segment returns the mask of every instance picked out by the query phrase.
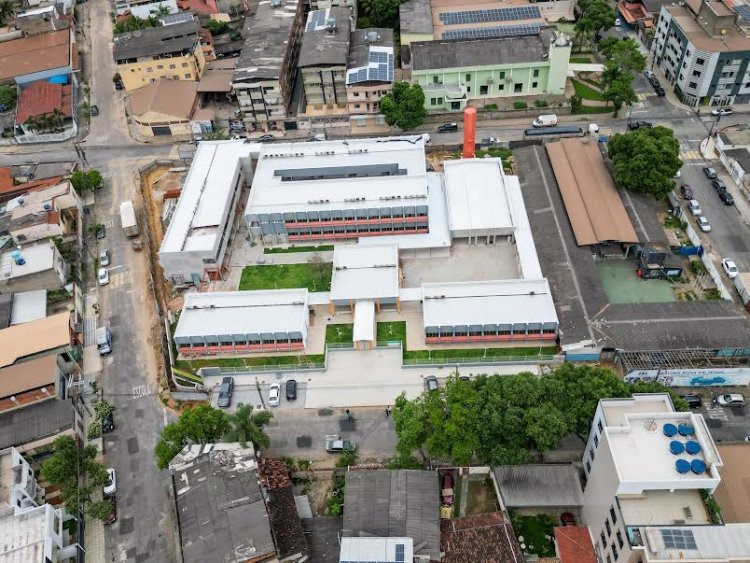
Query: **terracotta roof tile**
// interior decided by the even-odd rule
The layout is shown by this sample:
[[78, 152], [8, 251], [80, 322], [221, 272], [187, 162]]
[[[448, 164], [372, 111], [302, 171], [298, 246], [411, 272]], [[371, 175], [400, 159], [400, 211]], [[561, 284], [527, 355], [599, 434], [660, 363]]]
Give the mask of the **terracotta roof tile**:
[[512, 563], [516, 561], [523, 561], [520, 546], [510, 523], [500, 511], [461, 518], [442, 520], [440, 524], [441, 530], [440, 541], [441, 551], [445, 553], [441, 563]]
[[559, 556], [561, 563], [597, 563], [596, 556], [588, 527], [570, 526], [554, 528], [554, 533], [558, 548]]
[[28, 118], [38, 116], [47, 113], [52, 113], [56, 108], [66, 117], [72, 117], [72, 98], [70, 85], [56, 84], [45, 81], [36, 81], [22, 91], [18, 101], [16, 117], [16, 123], [25, 123]]
[[260, 458], [258, 465], [258, 469], [261, 482], [269, 491], [279, 488], [291, 485], [291, 481], [289, 471], [285, 461], [277, 458]]
[[0, 80], [56, 68], [69, 66], [70, 62], [70, 28], [60, 31], [40, 34], [0, 43]]

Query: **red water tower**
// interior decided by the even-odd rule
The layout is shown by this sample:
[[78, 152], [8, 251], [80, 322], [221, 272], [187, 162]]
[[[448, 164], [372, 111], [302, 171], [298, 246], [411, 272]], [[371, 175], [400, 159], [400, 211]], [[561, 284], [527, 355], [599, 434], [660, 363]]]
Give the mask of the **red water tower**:
[[462, 158], [475, 158], [476, 133], [476, 126], [477, 112], [475, 107], [466, 107], [464, 111], [464, 130], [463, 149]]

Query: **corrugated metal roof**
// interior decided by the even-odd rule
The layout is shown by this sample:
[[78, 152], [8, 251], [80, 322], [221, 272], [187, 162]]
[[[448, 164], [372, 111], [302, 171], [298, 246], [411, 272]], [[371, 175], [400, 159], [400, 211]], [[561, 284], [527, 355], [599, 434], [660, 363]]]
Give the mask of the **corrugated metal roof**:
[[529, 464], [517, 466], [498, 466], [493, 469], [501, 495], [506, 506], [511, 507], [569, 507], [582, 506], [582, 490], [577, 469], [569, 464]]
[[750, 445], [743, 443], [729, 444], [716, 445], [724, 465], [720, 472], [721, 482], [714, 495], [721, 509], [722, 520], [726, 523], [750, 523]]

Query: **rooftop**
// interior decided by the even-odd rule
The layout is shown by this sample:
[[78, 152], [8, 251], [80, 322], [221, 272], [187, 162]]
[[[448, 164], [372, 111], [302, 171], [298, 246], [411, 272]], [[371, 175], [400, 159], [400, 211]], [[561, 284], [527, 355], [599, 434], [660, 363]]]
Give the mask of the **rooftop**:
[[51, 397], [55, 394], [58, 372], [56, 355], [50, 354], [27, 361], [14, 364], [0, 369], [0, 398], [4, 398], [42, 387], [47, 387]]
[[239, 335], [285, 333], [303, 333], [307, 324], [308, 308], [308, 289], [286, 289], [282, 290], [244, 291], [195, 293], [186, 293], [184, 305], [174, 336], [175, 340], [231, 334]]
[[348, 86], [360, 84], [385, 83], [393, 82], [395, 62], [394, 58], [393, 35], [392, 30], [381, 28], [370, 28], [352, 31], [347, 64], [347, 74], [346, 81]]
[[[686, 6], [672, 4], [667, 6], [662, 6], [662, 9], [667, 11], [675, 22], [691, 42], [701, 51], [716, 52], [726, 52], [750, 50], [750, 37], [744, 35], [735, 25], [724, 28], [725, 34], [713, 37], [698, 23]], [[715, 2], [707, 3], [709, 5], [720, 4]]]
[[743, 443], [735, 444], [718, 444], [718, 450], [724, 464], [720, 472], [721, 476], [721, 483], [715, 492], [714, 496], [720, 507], [722, 518], [725, 523], [750, 523], [750, 445]]
[[18, 101], [16, 113], [16, 123], [23, 124], [30, 118], [46, 114], [53, 114], [56, 110], [67, 118], [72, 118], [72, 85], [52, 83], [45, 80], [40, 80], [32, 83], [21, 91]]
[[671, 490], [648, 490], [639, 495], [622, 495], [618, 497], [618, 502], [623, 521], [625, 526], [652, 525], [677, 525], [686, 524], [706, 525], [711, 523], [705, 508], [700, 490], [696, 489]]
[[247, 158], [258, 148], [256, 144], [239, 141], [205, 141], [199, 143], [188, 174], [184, 181], [180, 197], [161, 245], [159, 252], [212, 251], [217, 246], [226, 207], [234, 192], [234, 179], [240, 168], [240, 160]]
[[52, 316], [22, 324], [16, 325], [0, 330], [0, 367], [5, 367], [15, 363], [19, 358], [65, 346], [70, 345], [70, 313], [66, 311]]
[[280, 6], [276, 7], [269, 1], [259, 2], [254, 16], [246, 17], [242, 34], [245, 39], [240, 55], [236, 71], [233, 78], [233, 82], [246, 82], [258, 80], [276, 80], [280, 75], [287, 51], [293, 26], [302, 2], [298, 0], [282, 0]]
[[588, 527], [576, 526], [566, 526], [564, 527], [554, 527], [554, 534], [559, 556], [560, 563], [597, 563], [598, 560], [593, 545], [590, 532]]
[[250, 447], [242, 449], [238, 444], [209, 444], [194, 458], [183, 461], [178, 458], [170, 466], [175, 494], [184, 562], [233, 561], [253, 559], [261, 560], [263, 555], [276, 554], [268, 515], [259, 484], [254, 450]]
[[210, 62], [205, 67], [198, 86], [198, 93], [211, 92], [231, 92], [232, 88], [232, 78], [238, 62], [238, 58], [225, 58]]
[[199, 25], [197, 21], [192, 21], [164, 26], [153, 27], [115, 35], [113, 40], [114, 44], [113, 53], [115, 61], [125, 61], [141, 57], [161, 55], [189, 50], [198, 42], [198, 33]]
[[496, 66], [536, 62], [546, 65], [545, 50], [541, 37], [537, 34], [513, 37], [491, 38], [485, 38], [481, 40], [446, 40], [411, 43], [412, 67], [414, 71], [451, 68], [458, 68], [470, 66]]
[[19, 292], [12, 294], [13, 298], [12, 304], [11, 323], [9, 324], [15, 325], [44, 318], [47, 316], [47, 289], [37, 290], [23, 292]]
[[[370, 51], [371, 47], [389, 48], [393, 54], [393, 30], [386, 28], [367, 28], [365, 29], [358, 29], [351, 32], [349, 51], [347, 66], [348, 70], [367, 66], [370, 64]], [[406, 4], [402, 4], [402, 9]]]
[[71, 399], [55, 399], [30, 405], [20, 409], [0, 413], [0, 449], [12, 446], [18, 446], [55, 435], [73, 428], [76, 414]]
[[2, 538], [0, 545], [0, 563], [21, 563], [40, 562], [45, 560], [45, 543], [50, 518], [47, 512], [54, 510], [50, 505], [46, 504], [41, 506], [15, 515], [15, 508], [7, 505], [0, 507], [0, 534]]
[[526, 464], [514, 466], [497, 466], [492, 469], [505, 506], [522, 508], [551, 507], [574, 507], [581, 506], [583, 494], [577, 468], [570, 464]]
[[437, 473], [432, 471], [408, 470], [389, 470], [382, 469], [364, 472], [347, 472], [346, 477], [346, 510], [344, 514], [344, 536], [409, 537], [413, 539], [416, 555], [428, 556], [433, 559], [439, 559], [440, 550], [439, 506], [439, 486]]
[[0, 284], [9, 282], [25, 276], [31, 275], [49, 270], [54, 267], [55, 251], [54, 245], [49, 239], [42, 242], [22, 247], [20, 253], [26, 263], [22, 265], [17, 264], [14, 255], [20, 251], [14, 250], [8, 250], [0, 255]]
[[410, 0], [401, 4], [399, 8], [399, 15], [400, 29], [401, 33], [408, 34], [412, 33], [417, 34], [433, 34], [432, 12], [430, 0]]
[[419, 136], [325, 141], [313, 143], [285, 143], [263, 144], [256, 168], [245, 214], [283, 212], [380, 207], [391, 199], [394, 205], [426, 205], [427, 188], [424, 140]]
[[537, 324], [540, 329], [556, 329], [558, 320], [548, 282], [544, 279], [532, 280], [503, 280], [476, 282], [433, 283], [423, 284], [423, 315], [425, 327], [489, 325], [510, 325], [517, 323]]
[[177, 80], [172, 80], [161, 78], [130, 93], [131, 111], [135, 116], [142, 117], [148, 113], [158, 114], [185, 119], [191, 118], [195, 104], [195, 100], [198, 89], [198, 83], [189, 81]]
[[723, 151], [725, 155], [735, 160], [741, 166], [744, 171], [750, 171], [750, 151], [746, 148], [740, 148], [736, 149], [729, 149]]
[[[409, 562], [413, 561], [413, 539], [408, 537], [342, 537], [339, 561], [350, 563], [358, 563], [401, 561]], [[399, 555], [396, 555], [398, 549]]]
[[458, 518], [445, 519], [441, 520], [441, 550], [446, 555], [440, 560], [444, 563], [491, 563], [524, 561], [522, 551], [510, 522], [501, 512], [494, 512]]
[[311, 10], [308, 14], [302, 41], [298, 66], [301, 68], [323, 66], [341, 66], [346, 65], [348, 56], [351, 22], [351, 16], [348, 8], [335, 6], [324, 10]]
[[59, 31], [34, 35], [0, 43], [0, 81], [14, 78], [18, 76], [59, 68], [69, 67], [71, 63], [71, 37], [70, 28]]
[[681, 526], [672, 528], [660, 527], [645, 527], [640, 529], [645, 548], [643, 552], [644, 558], [644, 563], [679, 560], [706, 561], [745, 561], [750, 553], [750, 523], [713, 526]]
[[600, 402], [604, 419], [604, 423], [608, 426], [623, 426], [626, 422], [626, 415], [631, 414], [670, 413], [675, 411], [669, 395], [662, 393], [649, 393], [645, 394], [637, 394], [629, 398], [608, 399]]
[[531, 29], [518, 30], [515, 35], [524, 31], [532, 33], [546, 22], [541, 9], [525, 0], [432, 0], [432, 20], [435, 39], [451, 39], [463, 35], [472, 30], [481, 30], [479, 37], [494, 33], [501, 33], [497, 28], [506, 28], [510, 26], [532, 26]]
[[370, 246], [348, 245], [336, 245], [334, 249], [333, 268], [330, 296], [331, 301], [386, 298], [397, 297], [399, 289], [399, 271], [398, 248], [394, 245], [376, 245]]
[[268, 492], [268, 510], [271, 527], [280, 559], [291, 557], [300, 553], [307, 553], [308, 548], [304, 529], [297, 511], [293, 488], [290, 484], [282, 487], [276, 487]]
[[579, 246], [591, 245], [610, 241], [623, 242], [638, 242], [638, 238], [629, 216], [596, 143], [587, 143], [576, 137], [546, 144], [546, 148], [565, 206], [566, 211]]

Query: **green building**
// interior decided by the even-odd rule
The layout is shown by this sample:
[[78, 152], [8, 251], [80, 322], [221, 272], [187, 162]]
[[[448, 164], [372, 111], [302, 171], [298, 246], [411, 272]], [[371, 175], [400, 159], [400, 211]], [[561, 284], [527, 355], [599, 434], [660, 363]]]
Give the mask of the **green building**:
[[494, 99], [518, 96], [564, 95], [571, 48], [571, 41], [551, 28], [545, 28], [534, 34], [510, 37], [416, 42], [411, 44], [412, 82], [420, 84], [425, 92], [426, 108], [433, 111], [462, 111], [469, 101], [482, 100], [489, 104]]

